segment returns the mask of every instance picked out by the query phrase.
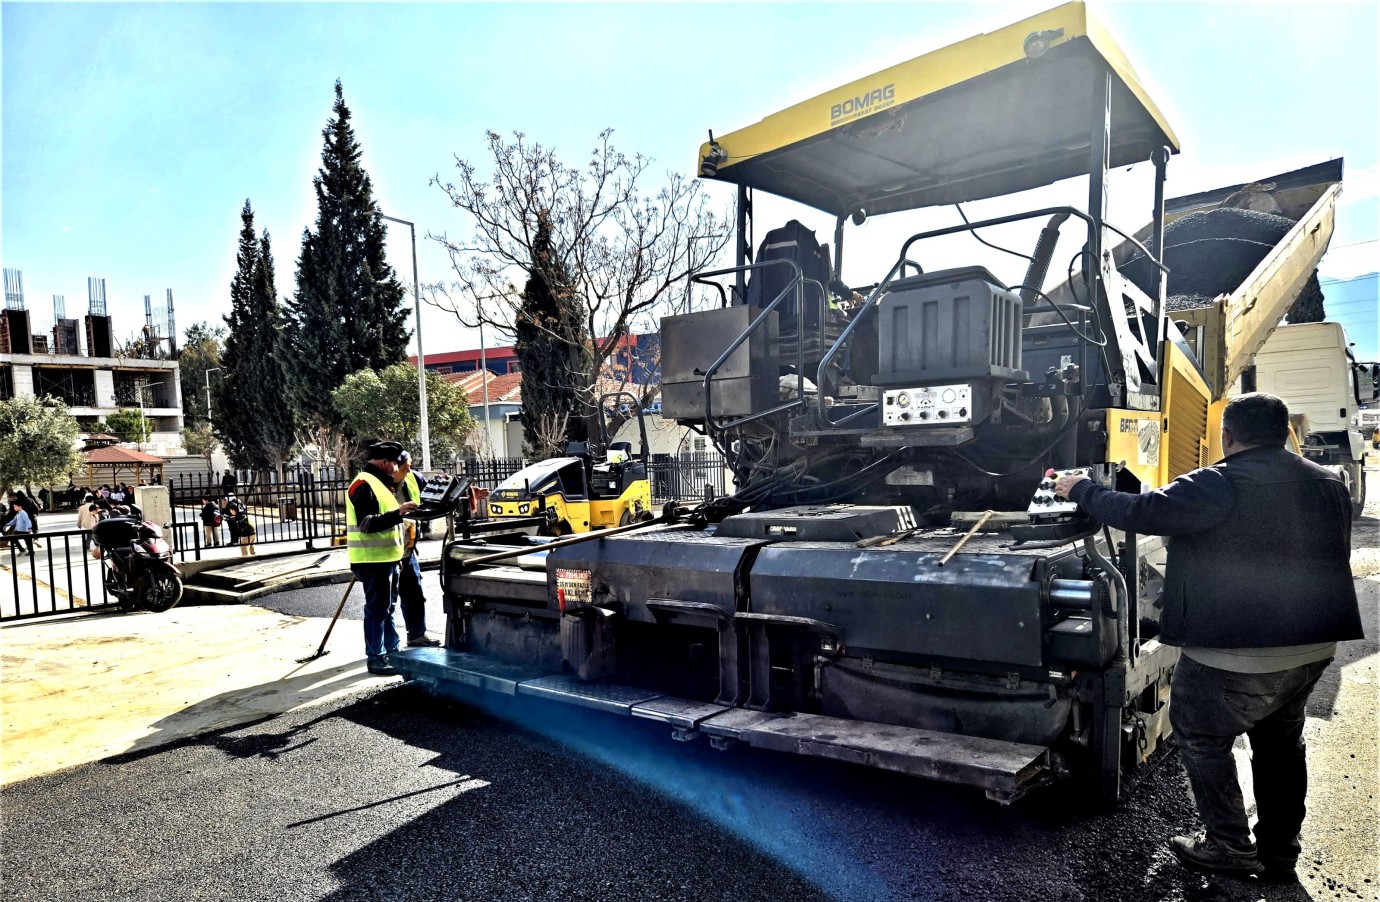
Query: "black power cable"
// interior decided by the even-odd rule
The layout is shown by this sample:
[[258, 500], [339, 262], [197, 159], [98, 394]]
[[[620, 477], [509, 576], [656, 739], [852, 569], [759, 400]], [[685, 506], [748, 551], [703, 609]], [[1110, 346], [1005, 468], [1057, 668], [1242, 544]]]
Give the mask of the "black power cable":
[[960, 216], [974, 238], [984, 245], [996, 250], [1034, 262], [1034, 258], [1030, 255], [993, 244], [980, 237], [969, 221], [960, 204], [954, 204], [956, 210], [959, 212]]

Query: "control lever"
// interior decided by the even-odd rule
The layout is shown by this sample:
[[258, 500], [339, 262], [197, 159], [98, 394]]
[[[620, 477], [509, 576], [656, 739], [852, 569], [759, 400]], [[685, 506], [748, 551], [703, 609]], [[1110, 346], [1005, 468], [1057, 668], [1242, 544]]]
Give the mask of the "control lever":
[[1061, 544], [1095, 533], [1100, 526], [1073, 502], [1054, 495], [1055, 482], [1064, 475], [1092, 476], [1091, 468], [1083, 467], [1060, 470], [1048, 469], [1036, 488], [1027, 510], [1029, 523], [1013, 525], [1011, 529], [1017, 545], [1031, 542]]
[[1091, 478], [1091, 468], [1084, 467], [1061, 470], [1048, 469], [1037, 487], [1026, 512], [1032, 520], [1047, 520], [1076, 513], [1079, 509], [1075, 502], [1055, 496], [1054, 491], [1056, 481], [1064, 475], [1081, 475]]
[[459, 505], [463, 499], [468, 501], [470, 480], [444, 474], [439, 474], [428, 479], [421, 488], [419, 506], [405, 517], [412, 520], [427, 521], [442, 518], [452, 513]]

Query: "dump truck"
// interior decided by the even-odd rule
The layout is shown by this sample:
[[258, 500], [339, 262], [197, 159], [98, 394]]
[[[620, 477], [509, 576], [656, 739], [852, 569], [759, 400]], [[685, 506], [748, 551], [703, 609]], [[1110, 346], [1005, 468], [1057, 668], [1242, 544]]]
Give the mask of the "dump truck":
[[1342, 325], [1334, 321], [1283, 325], [1272, 334], [1255, 358], [1254, 387], [1284, 398], [1292, 414], [1304, 417], [1299, 452], [1316, 462], [1334, 470], [1350, 490], [1354, 518], [1361, 518], [1366, 499], [1366, 484], [1363, 469], [1367, 439], [1354, 424], [1362, 404], [1376, 401], [1375, 363], [1358, 363], [1350, 353], [1347, 335]]
[[[669, 506], [655, 521], [509, 549], [459, 536], [441, 555], [447, 626], [445, 647], [401, 651], [396, 665], [421, 684], [461, 696], [494, 692], [660, 722], [674, 739], [827, 758], [975, 787], [1006, 804], [1045, 784], [1064, 783], [1108, 804], [1120, 797], [1123, 773], [1145, 761], [1169, 732], [1167, 698], [1179, 652], [1156, 639], [1164, 540], [1108, 530], [1053, 494], [1053, 476], [1076, 469], [1123, 491], [1153, 489], [1213, 459], [1212, 412], [1313, 273], [1331, 235], [1338, 179], [1318, 188], [1258, 268], [1195, 315], [1168, 310], [1165, 172], [1180, 143], [1130, 63], [1082, 3], [1069, 3], [873, 74], [703, 143], [694, 162], [701, 177], [737, 188], [735, 265], [694, 276], [720, 300], [714, 308], [662, 319], [662, 414], [708, 436], [733, 468], [734, 492], [690, 507]], [[890, 267], [874, 285], [848, 285], [843, 246], [868, 219], [994, 198], [1076, 178], [1086, 190], [1086, 204], [1029, 209], [917, 232], [886, 252]], [[836, 222], [831, 246], [795, 221], [755, 234], [752, 199], [762, 191], [826, 213]], [[1112, 167], [1136, 170], [1150, 188], [1149, 225], [1135, 232], [1105, 219]], [[1022, 229], [1025, 274], [1013, 282], [935, 242], [962, 236], [974, 247]], [[1072, 257], [1060, 285], [1045, 284], [1061, 240]]]

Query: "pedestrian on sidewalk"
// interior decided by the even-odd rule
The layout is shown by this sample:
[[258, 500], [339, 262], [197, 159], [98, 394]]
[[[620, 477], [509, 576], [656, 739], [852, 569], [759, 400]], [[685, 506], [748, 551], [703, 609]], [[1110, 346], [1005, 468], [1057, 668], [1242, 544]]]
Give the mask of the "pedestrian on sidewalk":
[[[404, 533], [404, 550], [400, 564], [398, 593], [409, 647], [438, 647], [442, 642], [427, 635], [425, 611], [425, 597], [416, 546], [418, 538], [418, 526], [416, 521], [404, 519], [403, 523]], [[404, 450], [400, 455], [396, 478], [395, 496], [399, 502], [411, 502], [415, 505], [420, 504], [420, 484], [417, 476], [410, 467], [410, 454]]]
[[[1182, 650], [1171, 686], [1170, 722], [1205, 833], [1171, 838], [1169, 847], [1185, 866], [1202, 871], [1259, 875], [1266, 880], [1294, 882], [1305, 810], [1307, 772], [1303, 734], [1308, 697], [1335, 654], [1337, 642], [1364, 637], [1350, 566], [1351, 504], [1348, 489], [1334, 473], [1285, 449], [1290, 417], [1284, 401], [1270, 394], [1252, 393], [1233, 398], [1224, 410], [1221, 427], [1222, 462], [1184, 474], [1165, 487], [1141, 494], [1111, 491], [1080, 475], [1058, 478], [1055, 490], [1105, 524], [1139, 534], [1169, 536], [1160, 640]], [[1238, 780], [1232, 745], [1243, 734], [1249, 738], [1257, 817], [1253, 841]]]
[[405, 546], [402, 524], [404, 515], [412, 512], [418, 505], [413, 501], [399, 502], [393, 492], [402, 446], [395, 442], [380, 441], [370, 444], [364, 454], [367, 464], [351, 482], [346, 499], [347, 552], [352, 572], [362, 585], [365, 596], [363, 629], [369, 673], [390, 677], [398, 672], [387, 656], [398, 649], [399, 639], [393, 617], [398, 599], [398, 573]]
[[[40, 507], [36, 499], [22, 490], [18, 490], [13, 493], [30, 519], [30, 533], [38, 533]], [[30, 541], [30, 550], [32, 550], [32, 541]]]
[[92, 539], [92, 531], [101, 518], [101, 510], [94, 500], [94, 496], [87, 494], [81, 503], [77, 518], [77, 527], [83, 531], [82, 538], [84, 553], [88, 552]]
[[238, 484], [237, 478], [229, 468], [226, 468], [220, 482], [221, 494], [222, 498], [233, 496], [237, 490]]
[[10, 498], [11, 514], [4, 527], [4, 534], [14, 537], [13, 542], [16, 547], [23, 548], [23, 543], [27, 541], [27, 549], [26, 554], [33, 556], [33, 539], [25, 537], [32, 533], [33, 525], [28, 513], [18, 499]]
[[251, 556], [255, 554], [254, 539], [256, 531], [250, 519], [246, 508], [238, 500], [231, 500], [227, 507], [229, 519], [231, 524], [230, 532], [241, 548], [241, 556]]
[[208, 496], [202, 496], [202, 505], [199, 516], [203, 526], [204, 542], [206, 547], [220, 547], [220, 527], [222, 523], [222, 517], [216, 503]]

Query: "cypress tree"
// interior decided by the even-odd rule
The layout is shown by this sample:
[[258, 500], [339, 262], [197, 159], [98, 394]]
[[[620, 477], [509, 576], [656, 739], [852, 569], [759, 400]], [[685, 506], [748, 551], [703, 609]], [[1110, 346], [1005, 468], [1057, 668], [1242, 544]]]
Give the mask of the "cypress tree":
[[254, 312], [262, 325], [257, 335], [259, 342], [255, 350], [264, 358], [255, 392], [260, 403], [258, 425], [259, 445], [266, 464], [276, 466], [284, 463], [296, 443], [296, 423], [291, 406], [287, 402], [287, 374], [283, 365], [283, 316], [276, 289], [276, 273], [269, 232], [265, 228], [261, 237], [253, 293]]
[[373, 195], [371, 180], [361, 164], [362, 153], [351, 125], [351, 112], [344, 102], [341, 84], [336, 81], [333, 114], [323, 131], [322, 167], [313, 181], [318, 207], [315, 226], [304, 231], [297, 266], [297, 288], [288, 310], [290, 394], [295, 407], [311, 425], [336, 425], [329, 397], [349, 374], [366, 367], [377, 370], [404, 360], [409, 337], [404, 289], [386, 258], [383, 220]]
[[237, 271], [231, 283], [231, 312], [223, 318], [229, 330], [221, 360], [222, 376], [214, 390], [213, 427], [235, 466], [265, 469], [280, 465], [293, 445], [293, 422], [284, 402], [285, 380], [279, 357], [281, 317], [277, 301], [270, 239], [266, 230], [261, 238], [256, 237], [251, 204], [247, 199], [241, 213], [242, 225], [237, 256]]
[[549, 217], [544, 211], [538, 217], [528, 280], [521, 295], [521, 304], [514, 321], [515, 351], [522, 374], [524, 449], [528, 457], [541, 458], [563, 453], [564, 448], [554, 446], [551, 424], [552, 418], [568, 414], [565, 441], [584, 441], [588, 435], [589, 404], [582, 397], [590, 367], [589, 354], [580, 307], [567, 270], [554, 248]]

